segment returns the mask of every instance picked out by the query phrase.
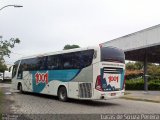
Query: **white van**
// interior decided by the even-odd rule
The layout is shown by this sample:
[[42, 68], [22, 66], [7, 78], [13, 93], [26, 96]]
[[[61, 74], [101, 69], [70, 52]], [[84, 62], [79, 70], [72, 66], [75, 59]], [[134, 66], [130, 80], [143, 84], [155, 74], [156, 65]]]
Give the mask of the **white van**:
[[0, 73], [0, 81], [3, 81], [3, 73]]

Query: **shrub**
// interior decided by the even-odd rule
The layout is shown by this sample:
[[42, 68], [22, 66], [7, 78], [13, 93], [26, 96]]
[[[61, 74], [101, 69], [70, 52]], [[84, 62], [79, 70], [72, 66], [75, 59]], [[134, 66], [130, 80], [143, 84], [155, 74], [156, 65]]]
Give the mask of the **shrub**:
[[[125, 86], [126, 90], [144, 90], [144, 80], [142, 79], [133, 79], [131, 80], [126, 80], [126, 88]], [[160, 80], [150, 80], [148, 83], [148, 89], [151, 90], [160, 90]]]
[[126, 80], [126, 86], [125, 84], [126, 88], [125, 86], [126, 90], [143, 90], [144, 88], [144, 83], [142, 79], [138, 79], [134, 80], [133, 79], [131, 80]]
[[160, 82], [151, 82], [153, 81], [149, 82], [148, 87], [149, 90], [160, 90]]
[[126, 70], [126, 74], [125, 72], [126, 78], [128, 80], [133, 79], [143, 76], [143, 71], [141, 70]]

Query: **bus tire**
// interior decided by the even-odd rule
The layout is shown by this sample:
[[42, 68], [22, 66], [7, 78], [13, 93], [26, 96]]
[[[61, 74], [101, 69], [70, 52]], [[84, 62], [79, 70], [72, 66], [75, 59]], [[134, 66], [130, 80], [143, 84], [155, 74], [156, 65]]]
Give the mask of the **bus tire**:
[[58, 97], [60, 101], [66, 102], [68, 99], [67, 95], [67, 91], [65, 87], [63, 86], [59, 88], [58, 93]]

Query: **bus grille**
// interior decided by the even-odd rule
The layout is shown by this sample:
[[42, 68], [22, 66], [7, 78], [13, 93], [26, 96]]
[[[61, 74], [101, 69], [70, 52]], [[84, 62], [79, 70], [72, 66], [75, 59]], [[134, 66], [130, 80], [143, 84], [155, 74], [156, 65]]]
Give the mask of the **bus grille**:
[[91, 83], [80, 83], [79, 86], [79, 97], [82, 98], [91, 98], [92, 96], [92, 89], [91, 85], [92, 87]]
[[124, 69], [120, 68], [114, 68], [104, 67], [104, 73], [111, 73], [115, 74], [118, 73], [116, 74], [122, 73], [120, 72]]

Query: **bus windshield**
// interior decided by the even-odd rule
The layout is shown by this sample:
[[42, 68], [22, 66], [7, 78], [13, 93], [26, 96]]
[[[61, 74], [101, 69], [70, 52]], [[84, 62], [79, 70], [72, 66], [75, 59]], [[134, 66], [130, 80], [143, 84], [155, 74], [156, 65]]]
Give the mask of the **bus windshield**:
[[125, 63], [125, 55], [123, 51], [116, 48], [110, 47], [102, 47], [101, 50], [101, 61], [106, 61], [110, 62], [115, 61], [116, 62], [117, 61], [118, 62]]

